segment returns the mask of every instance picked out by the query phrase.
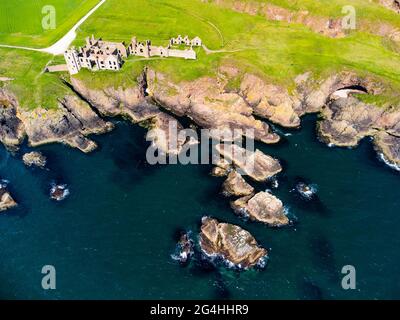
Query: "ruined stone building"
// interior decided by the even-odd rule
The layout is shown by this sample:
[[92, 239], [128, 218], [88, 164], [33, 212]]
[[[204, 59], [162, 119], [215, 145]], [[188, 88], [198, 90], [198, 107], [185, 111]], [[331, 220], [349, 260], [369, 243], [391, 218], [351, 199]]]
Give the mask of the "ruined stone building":
[[[164, 57], [175, 57], [187, 59], [196, 59], [198, 54], [193, 50], [192, 46], [201, 46], [202, 43], [199, 37], [190, 40], [188, 36], [184, 38], [177, 36], [179, 37], [170, 39], [170, 43], [167, 47], [161, 46], [153, 46], [150, 40], [146, 40], [145, 42], [138, 42], [136, 38], [137, 37], [133, 37], [131, 43], [128, 48], [128, 52], [130, 55], [141, 56], [148, 58], [155, 56]], [[186, 49], [180, 49], [174, 48], [171, 46], [178, 45], [183, 45], [181, 44], [191, 47]]]
[[[192, 46], [201, 46], [203, 41], [198, 37], [191, 39], [187, 36], [183, 37], [179, 35], [177, 38], [172, 38], [167, 46], [154, 46], [149, 39], [144, 42], [138, 42], [135, 36], [132, 40], [127, 49], [124, 43], [102, 41], [102, 39], [97, 39], [93, 36], [86, 38], [86, 42], [85, 46], [78, 48], [71, 48], [64, 53], [68, 71], [72, 75], [77, 74], [83, 67], [92, 71], [101, 70], [120, 70], [124, 62], [124, 58], [128, 58], [128, 55], [137, 56], [141, 56], [146, 58], [155, 57], [174, 57], [188, 59], [197, 59], [197, 55]], [[189, 47], [182, 49], [176, 48], [177, 45], [183, 45]]]
[[95, 39], [93, 35], [91, 38], [87, 38], [85, 46], [78, 49], [72, 48], [66, 51], [64, 55], [70, 74], [75, 74], [79, 72], [81, 68], [86, 68], [94, 71], [99, 70], [120, 70], [123, 64], [123, 58], [127, 58], [127, 51], [123, 43], [109, 42], [103, 41], [100, 39]]
[[202, 40], [198, 37], [191, 39], [187, 36], [183, 37], [180, 35], [178, 35], [178, 37], [170, 39], [170, 45], [183, 45], [181, 44], [188, 46], [202, 46]]

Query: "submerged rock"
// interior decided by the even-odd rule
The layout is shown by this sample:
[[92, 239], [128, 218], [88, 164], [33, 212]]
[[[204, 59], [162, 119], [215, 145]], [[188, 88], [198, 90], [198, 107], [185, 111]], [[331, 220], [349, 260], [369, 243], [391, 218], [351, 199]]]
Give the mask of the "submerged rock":
[[201, 250], [208, 256], [219, 257], [236, 267], [245, 269], [257, 266], [264, 266], [267, 255], [267, 250], [259, 246], [253, 236], [247, 231], [238, 226], [225, 223], [220, 223], [215, 219], [204, 217], [202, 220], [202, 224], [200, 236], [200, 242]]
[[258, 149], [254, 152], [248, 151], [246, 149], [242, 148], [235, 144], [218, 144], [215, 149], [227, 160], [240, 170], [240, 174], [245, 174], [257, 181], [264, 181], [282, 171], [282, 168], [279, 162], [275, 159], [265, 154]]
[[301, 196], [307, 200], [311, 200], [314, 196], [317, 190], [315, 185], [307, 185], [307, 184], [303, 182], [299, 182], [296, 186], [295, 189]]
[[242, 215], [248, 217], [252, 220], [262, 222], [270, 226], [277, 227], [288, 225], [290, 221], [285, 213], [285, 210], [282, 201], [273, 195], [267, 192], [260, 192], [253, 196], [243, 197], [230, 203], [233, 209], [237, 214]]
[[239, 197], [251, 195], [254, 191], [254, 188], [243, 179], [243, 178], [237, 171], [233, 170], [229, 174], [226, 180], [223, 185], [223, 194], [227, 196], [237, 196]]
[[51, 199], [58, 201], [61, 201], [65, 199], [69, 194], [69, 190], [65, 184], [53, 184], [50, 191], [50, 195]]
[[46, 165], [47, 160], [45, 156], [42, 153], [38, 152], [31, 152], [23, 155], [23, 160], [24, 164], [30, 167], [32, 166], [36, 166], [42, 168], [44, 168]]
[[182, 264], [187, 264], [190, 260], [191, 258], [194, 254], [194, 244], [191, 238], [190, 237], [190, 233], [183, 233], [181, 236], [177, 245], [176, 251], [171, 257], [175, 260], [179, 261]]
[[16, 201], [12, 198], [10, 194], [7, 190], [7, 184], [2, 181], [1, 183], [0, 181], [0, 212], [3, 211], [16, 207], [17, 205]]

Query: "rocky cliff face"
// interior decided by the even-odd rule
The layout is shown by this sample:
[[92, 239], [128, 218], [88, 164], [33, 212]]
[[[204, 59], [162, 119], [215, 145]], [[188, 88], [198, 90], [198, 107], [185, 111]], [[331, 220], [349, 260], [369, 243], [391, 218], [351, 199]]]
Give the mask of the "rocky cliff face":
[[162, 74], [149, 70], [147, 77], [148, 92], [153, 99], [159, 104], [178, 116], [186, 116], [193, 120], [197, 125], [203, 128], [220, 130], [221, 131], [228, 129], [232, 131], [236, 129], [241, 130], [244, 134], [247, 129], [254, 130], [254, 137], [258, 140], [267, 143], [275, 143], [279, 141], [279, 136], [272, 132], [266, 123], [255, 119], [253, 115], [253, 110], [239, 94], [228, 92], [224, 90], [226, 83], [223, 78], [218, 78], [204, 77], [191, 82], [183, 82], [178, 85], [172, 82]]
[[264, 263], [263, 259], [267, 256], [267, 250], [258, 246], [257, 242], [254, 238], [248, 231], [244, 230], [238, 226], [224, 223], [219, 223], [217, 220], [206, 217], [203, 218], [200, 236], [200, 247], [204, 253], [210, 256], [218, 256], [238, 267], [246, 269]]
[[323, 120], [319, 121], [318, 132], [321, 138], [327, 143], [339, 146], [355, 147], [362, 138], [369, 136], [374, 138], [374, 144], [377, 151], [381, 153], [391, 162], [400, 165], [399, 151], [400, 145], [400, 111], [381, 109], [374, 106], [361, 102], [353, 97], [345, 98], [341, 98], [329, 102], [322, 112]]
[[77, 148], [84, 152], [88, 152], [92, 151], [96, 148], [96, 144], [85, 136], [87, 135], [104, 133], [113, 129], [113, 124], [104, 121], [96, 115], [89, 105], [75, 96], [67, 96], [60, 100], [59, 109], [46, 110], [42, 108], [37, 108], [32, 111], [21, 110], [20, 114], [20, 118], [24, 125], [30, 146], [36, 146], [48, 143], [61, 142], [73, 147]]
[[[221, 67], [216, 77], [205, 77], [192, 81], [176, 83], [163, 74], [146, 69], [139, 78], [135, 87], [94, 89], [82, 81], [72, 77], [69, 84], [75, 95], [60, 97], [59, 108], [54, 110], [48, 110], [37, 108], [31, 111], [21, 109], [16, 98], [4, 89], [0, 89], [0, 140], [9, 147], [17, 147], [26, 135], [32, 146], [53, 142], [62, 142], [88, 153], [96, 147], [95, 143], [88, 139], [86, 135], [106, 132], [112, 129], [112, 125], [101, 118], [103, 116], [123, 116], [135, 123], [144, 123], [151, 129], [156, 129], [150, 136], [155, 144], [168, 153], [178, 153], [185, 142], [180, 140], [174, 148], [169, 147], [170, 137], [167, 128], [167, 123], [175, 121], [178, 128], [182, 128], [176, 117], [184, 116], [191, 119], [199, 127], [213, 129], [218, 133], [239, 129], [242, 135], [246, 135], [248, 130], [253, 130], [255, 139], [268, 143], [275, 143], [279, 141], [279, 136], [271, 130], [267, 122], [254, 118], [257, 116], [285, 127], [300, 127], [300, 117], [307, 113], [321, 112], [323, 119], [319, 124], [318, 131], [323, 141], [340, 146], [354, 146], [365, 136], [373, 136], [377, 151], [381, 152], [389, 162], [400, 164], [397, 148], [400, 134], [400, 111], [385, 109], [365, 104], [352, 97], [333, 99], [332, 94], [341, 89], [358, 87], [371, 94], [381, 94], [385, 86], [367, 77], [360, 77], [350, 72], [343, 72], [316, 81], [309, 72], [295, 78], [296, 90], [290, 94], [283, 88], [268, 82], [254, 75], [248, 74], [241, 76], [239, 86], [236, 90], [229, 89], [228, 82], [241, 74], [235, 67]], [[260, 169], [253, 174], [246, 173], [256, 180], [261, 181], [280, 171], [279, 167], [258, 152], [254, 157]], [[235, 166], [243, 170], [245, 166], [236, 159], [231, 159]], [[219, 175], [224, 174], [221, 169], [215, 169]]]
[[18, 112], [16, 99], [13, 96], [1, 89], [0, 90], [0, 141], [6, 146], [11, 149], [15, 148], [22, 143], [25, 135], [24, 125], [17, 115], [17, 111]]

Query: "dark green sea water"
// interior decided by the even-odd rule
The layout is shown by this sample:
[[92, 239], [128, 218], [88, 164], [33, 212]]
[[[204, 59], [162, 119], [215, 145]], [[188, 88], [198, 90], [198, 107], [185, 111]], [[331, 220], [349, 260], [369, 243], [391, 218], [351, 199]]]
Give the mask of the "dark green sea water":
[[[280, 187], [273, 192], [281, 198], [297, 220], [295, 226], [283, 229], [271, 229], [260, 224], [239, 220], [231, 211], [227, 200], [218, 195], [222, 180], [208, 176], [211, 167], [174, 165], [153, 167], [144, 162], [146, 144], [144, 140], [145, 130], [120, 121], [115, 132], [95, 138], [101, 148], [90, 156], [60, 145], [51, 145], [40, 148], [49, 159], [49, 171], [26, 168], [19, 159], [21, 155], [12, 156], [0, 147], [0, 177], [10, 181], [9, 189], [20, 204], [18, 208], [0, 216], [0, 298], [69, 299], [117, 299], [211, 299], [215, 298], [294, 299], [381, 299], [400, 298], [400, 226], [400, 174], [378, 161], [369, 141], [365, 141], [355, 150], [330, 148], [318, 142], [315, 137], [315, 117], [306, 117], [302, 130], [291, 132], [284, 142], [276, 146], [257, 145], [265, 152], [279, 158], [284, 166], [285, 172], [279, 177]], [[223, 268], [205, 268], [193, 263], [184, 269], [169, 257], [174, 252], [177, 229], [198, 230], [200, 220], [203, 215], [211, 215], [221, 220], [241, 225], [251, 232], [262, 245], [271, 249], [267, 267], [261, 271], [237, 272]], [[319, 201], [309, 203], [300, 200], [291, 190], [298, 178], [317, 184]], [[69, 184], [71, 195], [64, 202], [56, 203], [49, 200], [48, 191], [51, 180]], [[41, 268], [45, 265], [55, 265], [57, 272], [57, 290], [45, 292], [41, 287]], [[341, 267], [352, 264], [357, 270], [357, 289], [345, 291], [341, 287]], [[262, 189], [268, 185], [257, 185]]]

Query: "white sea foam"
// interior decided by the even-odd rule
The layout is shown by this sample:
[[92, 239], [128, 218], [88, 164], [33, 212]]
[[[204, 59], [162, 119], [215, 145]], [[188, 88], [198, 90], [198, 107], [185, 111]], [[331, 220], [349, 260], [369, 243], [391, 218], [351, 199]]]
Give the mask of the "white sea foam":
[[[312, 199], [312, 198], [318, 191], [318, 185], [316, 184], [312, 184], [308, 185], [304, 183], [300, 183], [296, 185], [295, 190], [304, 198], [308, 200]], [[308, 190], [305, 191], [301, 189], [306, 187], [308, 187]]]
[[395, 164], [391, 162], [385, 157], [383, 153], [378, 153], [378, 159], [385, 163], [386, 165], [392, 169], [400, 172], [400, 166]]
[[58, 189], [62, 190], [63, 192], [62, 196], [54, 200], [60, 201], [64, 200], [66, 198], [70, 195], [70, 193], [69, 189], [68, 189], [66, 184], [62, 185], [57, 185], [54, 183], [53, 182], [50, 192], [51, 195]]

